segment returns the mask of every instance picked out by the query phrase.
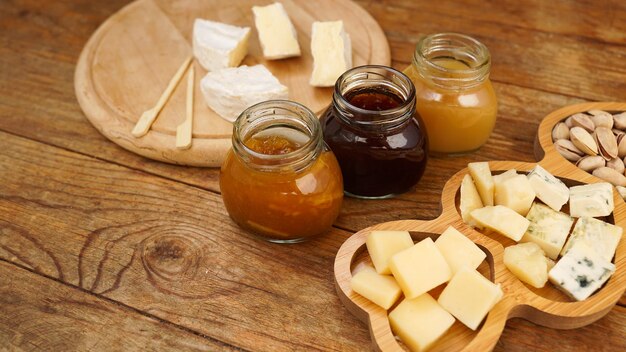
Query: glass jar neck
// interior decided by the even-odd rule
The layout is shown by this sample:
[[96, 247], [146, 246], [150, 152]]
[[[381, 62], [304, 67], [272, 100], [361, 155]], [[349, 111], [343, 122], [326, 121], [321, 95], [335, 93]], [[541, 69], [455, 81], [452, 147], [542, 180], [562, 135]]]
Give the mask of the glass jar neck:
[[448, 89], [467, 89], [475, 87], [483, 83], [489, 77], [491, 61], [489, 52], [486, 46], [474, 38], [465, 35], [453, 33], [440, 33], [423, 37], [417, 44], [413, 59], [413, 64], [421, 78], [441, 88]]
[[[313, 112], [302, 105], [291, 101], [281, 100], [270, 100], [252, 106], [245, 110], [237, 119], [234, 124], [232, 140], [234, 154], [248, 166], [259, 171], [270, 172], [301, 171], [313, 163], [324, 149], [320, 122]], [[296, 150], [283, 154], [265, 154], [254, 150], [246, 145], [246, 141], [254, 137], [259, 138], [269, 137], [278, 136], [300, 145]]]
[[[354, 68], [345, 72], [337, 81], [334, 89], [333, 100], [333, 107], [341, 121], [358, 130], [366, 132], [384, 132], [403, 126], [411, 119], [415, 112], [415, 87], [409, 78], [402, 73], [390, 67], [374, 65], [368, 65]], [[362, 104], [367, 104], [369, 108], [364, 108]], [[379, 106], [371, 108], [371, 104]], [[356, 103], [357, 99], [363, 103]]]

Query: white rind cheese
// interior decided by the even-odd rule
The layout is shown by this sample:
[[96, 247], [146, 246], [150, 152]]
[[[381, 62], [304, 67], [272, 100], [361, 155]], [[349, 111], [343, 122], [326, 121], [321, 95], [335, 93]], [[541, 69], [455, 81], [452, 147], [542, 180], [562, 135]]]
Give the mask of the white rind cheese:
[[497, 183], [494, 182], [495, 188], [495, 205], [502, 205], [514, 210], [522, 216], [526, 216], [535, 198], [535, 193], [526, 176], [524, 175], [513, 175], [513, 176]]
[[486, 206], [494, 206], [494, 182], [491, 173], [489, 165], [487, 162], [474, 162], [468, 164], [468, 170], [475, 183], [477, 189], [481, 197], [482, 203]]
[[613, 225], [597, 219], [588, 217], [581, 217], [577, 222], [569, 239], [563, 249], [561, 254], [565, 255], [571, 248], [577, 246], [580, 242], [594, 249], [601, 257], [610, 262], [614, 255], [622, 235], [622, 227]]
[[352, 67], [352, 54], [351, 41], [349, 36], [345, 31], [343, 21], [331, 21], [327, 22], [314, 22], [312, 26], [311, 51], [314, 61], [312, 74], [310, 80], [310, 85], [318, 87], [326, 87], [333, 86], [339, 76]]
[[472, 211], [471, 214], [472, 218], [480, 225], [495, 231], [516, 241], [520, 240], [528, 228], [530, 221], [513, 210], [501, 205], [495, 206], [488, 206]]
[[584, 243], [578, 243], [566, 253], [549, 272], [549, 279], [554, 285], [573, 298], [579, 301], [586, 299], [603, 285], [615, 271], [615, 265], [608, 261], [598, 254], [595, 250]]
[[527, 175], [527, 177], [538, 198], [547, 205], [556, 211], [560, 211], [564, 204], [568, 202], [570, 195], [568, 187], [560, 180], [538, 165]]
[[461, 213], [464, 222], [471, 226], [477, 227], [477, 223], [473, 220], [470, 214], [472, 210], [478, 209], [483, 207], [483, 204], [479, 194], [470, 175], [466, 174], [463, 179], [461, 184], [460, 191], [460, 202], [459, 206]]
[[252, 9], [254, 16], [255, 25], [257, 30], [264, 57], [269, 60], [279, 59], [297, 56], [301, 54], [299, 45], [297, 39], [297, 32], [282, 4], [277, 2], [266, 6], [253, 6]]
[[257, 65], [253, 66], [243, 66], [235, 68], [228, 68], [208, 73], [201, 81], [200, 87], [206, 102], [208, 106], [222, 117], [230, 122], [234, 122], [241, 113], [247, 108], [257, 103], [274, 99], [288, 99], [288, 89], [284, 86], [262, 65]]
[[200, 19], [196, 19], [194, 23], [193, 34], [193, 52], [195, 57], [204, 68], [209, 71], [213, 71], [229, 67], [235, 67], [239, 65], [247, 53], [250, 31], [250, 27], [238, 27], [222, 23]]
[[549, 258], [556, 260], [563, 247], [574, 222], [573, 218], [566, 214], [555, 210], [547, 206], [540, 203], [534, 203], [526, 217], [530, 222], [529, 226], [521, 241], [524, 242], [533, 242], [540, 246]]
[[595, 183], [597, 184], [592, 184], [570, 187], [570, 215], [574, 217], [598, 217], [610, 215], [614, 209], [613, 192], [612, 185], [608, 183]]

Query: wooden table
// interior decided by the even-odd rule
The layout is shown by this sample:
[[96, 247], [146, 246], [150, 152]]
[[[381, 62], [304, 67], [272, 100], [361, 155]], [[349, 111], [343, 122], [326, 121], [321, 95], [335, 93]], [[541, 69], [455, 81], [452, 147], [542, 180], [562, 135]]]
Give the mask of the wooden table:
[[[348, 199], [334, 228], [322, 238], [298, 245], [276, 245], [253, 239], [230, 221], [219, 195], [218, 170], [174, 166], [135, 156], [105, 139], [88, 123], [75, 99], [73, 81], [75, 63], [87, 39], [103, 21], [129, 1], [66, 0], [51, 2], [28, 0], [3, 0], [0, 4], [0, 350], [66, 351], [71, 350], [365, 350], [370, 343], [367, 328], [340, 304], [333, 283], [333, 259], [341, 243], [355, 231], [380, 222], [401, 219], [430, 219], [438, 216], [440, 192], [446, 180], [470, 161], [489, 160], [533, 161], [533, 143], [538, 123], [546, 114], [564, 105], [587, 101], [626, 101], [626, 1], [480, 1], [468, 0], [412, 1], [358, 1], [382, 25], [391, 46], [394, 67], [403, 68], [408, 64], [419, 35], [452, 30], [472, 35], [485, 43], [493, 55], [492, 77], [500, 102], [497, 126], [489, 142], [475, 154], [454, 158], [431, 158], [425, 175], [415, 190], [391, 200], [367, 201]], [[500, 351], [626, 351], [626, 298], [604, 318], [582, 329], [557, 331], [517, 319], [510, 320], [495, 350]]]

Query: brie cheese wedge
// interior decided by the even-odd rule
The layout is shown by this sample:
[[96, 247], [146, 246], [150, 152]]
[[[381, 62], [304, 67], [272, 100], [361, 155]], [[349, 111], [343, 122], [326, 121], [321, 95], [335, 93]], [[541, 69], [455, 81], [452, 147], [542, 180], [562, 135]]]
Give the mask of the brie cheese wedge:
[[196, 19], [194, 23], [193, 36], [193, 49], [194, 55], [201, 65], [208, 71], [213, 71], [224, 68], [238, 66], [246, 55], [248, 48], [248, 39], [250, 35], [250, 27], [238, 27], [222, 23], [200, 19]]

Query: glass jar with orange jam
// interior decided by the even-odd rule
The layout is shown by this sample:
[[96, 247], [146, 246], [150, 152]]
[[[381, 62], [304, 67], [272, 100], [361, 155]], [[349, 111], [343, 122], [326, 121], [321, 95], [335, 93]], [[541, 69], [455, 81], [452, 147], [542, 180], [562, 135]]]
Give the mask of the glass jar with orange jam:
[[430, 151], [435, 153], [450, 154], [470, 152], [476, 150], [486, 142], [494, 128], [497, 112], [497, 99], [489, 77], [491, 60], [489, 51], [482, 43], [466, 35], [451, 33], [442, 33], [424, 37], [417, 44], [412, 63], [404, 72], [414, 83], [416, 90], [416, 105], [428, 131]]
[[230, 217], [241, 227], [272, 242], [283, 243], [295, 243], [326, 232], [338, 216], [343, 198], [343, 182], [340, 168], [334, 155], [325, 145], [319, 120], [309, 109], [295, 102], [275, 100], [258, 103], [244, 111], [234, 123], [232, 142], [233, 146], [221, 168], [220, 183], [223, 200]]

